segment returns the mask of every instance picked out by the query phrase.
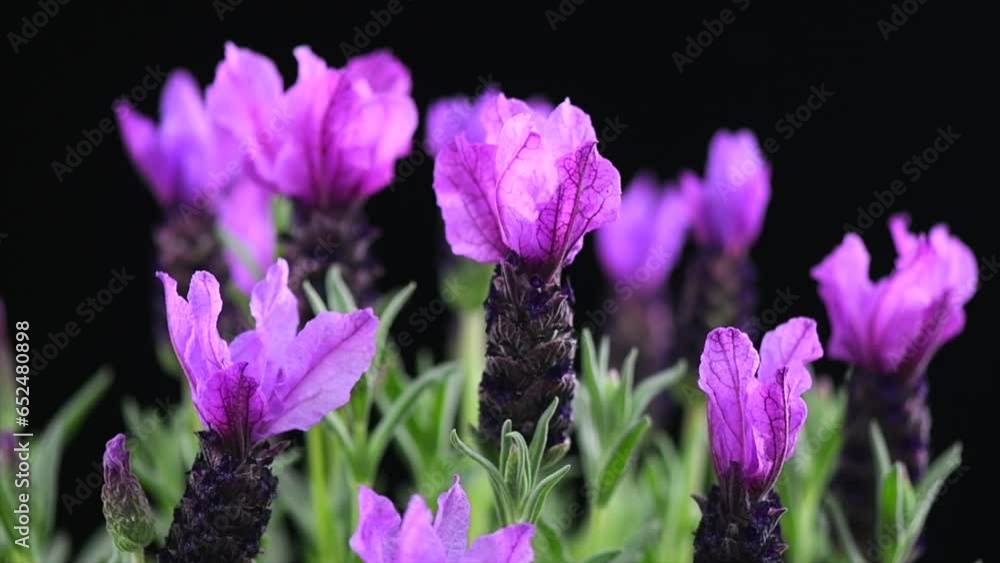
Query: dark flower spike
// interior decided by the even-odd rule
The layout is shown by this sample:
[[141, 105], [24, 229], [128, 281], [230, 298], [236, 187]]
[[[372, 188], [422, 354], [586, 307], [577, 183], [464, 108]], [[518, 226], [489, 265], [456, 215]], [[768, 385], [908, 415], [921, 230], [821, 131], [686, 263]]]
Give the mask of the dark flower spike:
[[572, 324], [572, 289], [561, 280], [562, 269], [571, 262], [582, 247], [584, 234], [616, 219], [620, 203], [620, 175], [611, 163], [598, 154], [596, 138], [589, 116], [566, 100], [545, 116], [524, 102], [490, 91], [475, 106], [475, 114], [464, 121], [455, 138], [437, 147], [433, 187], [445, 221], [446, 237], [454, 252], [477, 261], [498, 263], [486, 303], [487, 329], [487, 363], [480, 390], [480, 432], [486, 441], [498, 447], [502, 422], [512, 419], [514, 429], [531, 439], [535, 422], [555, 397], [561, 402], [550, 429], [549, 447], [567, 447], [572, 417], [571, 402], [576, 383], [572, 367], [577, 347]]
[[107, 442], [103, 460], [104, 483], [102, 487], [101, 495], [107, 530], [117, 548], [125, 552], [134, 552], [142, 550], [156, 538], [155, 518], [145, 493], [132, 472], [129, 453], [125, 446], [125, 434], [119, 434]]
[[814, 320], [805, 318], [793, 318], [764, 336], [759, 356], [747, 335], [735, 328], [718, 328], [709, 333], [701, 356], [699, 386], [707, 394], [707, 411], [713, 463], [719, 484], [714, 486], [707, 499], [697, 499], [703, 515], [695, 536], [695, 561], [779, 562], [785, 547], [778, 522], [785, 510], [773, 489], [783, 466], [793, 453], [798, 434], [807, 418], [806, 405], [801, 396], [813, 383], [806, 364], [823, 356]]

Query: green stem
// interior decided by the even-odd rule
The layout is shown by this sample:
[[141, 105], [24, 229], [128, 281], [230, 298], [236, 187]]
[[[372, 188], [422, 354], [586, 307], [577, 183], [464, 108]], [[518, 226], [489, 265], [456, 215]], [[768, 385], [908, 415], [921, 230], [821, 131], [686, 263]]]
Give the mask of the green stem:
[[145, 563], [145, 554], [144, 549], [141, 548], [137, 551], [133, 552], [132, 559], [133, 563]]
[[315, 525], [315, 546], [317, 553], [317, 562], [339, 561], [336, 544], [340, 534], [336, 527], [336, 519], [331, 516], [331, 501], [328, 488], [329, 480], [325, 456], [325, 438], [322, 426], [318, 425], [306, 432], [306, 452]]
[[469, 435], [470, 429], [478, 427], [478, 399], [479, 387], [485, 362], [485, 322], [483, 310], [466, 311], [461, 312], [460, 323], [460, 334], [458, 355], [460, 362], [464, 388], [462, 397], [459, 430], [465, 440], [473, 439]]

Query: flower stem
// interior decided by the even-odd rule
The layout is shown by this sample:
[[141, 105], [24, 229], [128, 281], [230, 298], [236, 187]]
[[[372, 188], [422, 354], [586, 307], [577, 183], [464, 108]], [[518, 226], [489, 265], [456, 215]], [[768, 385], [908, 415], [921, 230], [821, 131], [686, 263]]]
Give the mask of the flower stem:
[[145, 554], [144, 549], [141, 548], [132, 554], [132, 559], [133, 563], [145, 563]]
[[471, 428], [475, 428], [478, 424], [479, 411], [479, 387], [484, 367], [485, 347], [485, 321], [482, 309], [476, 310], [463, 310], [460, 317], [460, 336], [458, 353], [464, 382], [462, 398], [459, 431], [464, 439], [472, 439], [468, 434]]
[[336, 519], [332, 517], [328, 483], [329, 476], [325, 456], [325, 439], [322, 426], [318, 425], [306, 432], [306, 451], [315, 525], [315, 546], [317, 553], [317, 561], [338, 561], [336, 542], [340, 538], [340, 534], [336, 527]]

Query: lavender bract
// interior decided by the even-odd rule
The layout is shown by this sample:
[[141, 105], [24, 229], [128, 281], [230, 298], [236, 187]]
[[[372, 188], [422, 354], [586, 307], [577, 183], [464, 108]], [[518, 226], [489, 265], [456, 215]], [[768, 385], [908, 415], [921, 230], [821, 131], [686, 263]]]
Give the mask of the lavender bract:
[[556, 397], [561, 403], [550, 425], [548, 444], [561, 450], [567, 449], [572, 418], [571, 403], [576, 383], [572, 365], [577, 347], [572, 322], [572, 289], [561, 281], [561, 272], [582, 248], [584, 234], [616, 219], [620, 202], [620, 173], [596, 151], [596, 136], [588, 115], [567, 100], [543, 117], [524, 102], [496, 92], [479, 101], [474, 123], [465, 123], [457, 136], [437, 152], [434, 173], [434, 189], [445, 223], [445, 235], [454, 252], [480, 262], [498, 262], [487, 300], [487, 360], [480, 391], [480, 434], [490, 443], [497, 444], [503, 422], [510, 418], [514, 429], [531, 439], [537, 419]]
[[780, 561], [784, 547], [778, 521], [784, 511], [773, 489], [784, 464], [792, 455], [798, 434], [807, 418], [807, 407], [800, 395], [811, 387], [812, 381], [806, 364], [821, 357], [823, 353], [813, 320], [799, 317], [790, 320], [763, 336], [759, 356], [746, 334], [732, 327], [714, 329], [707, 337], [699, 368], [699, 387], [707, 394], [707, 410], [713, 463], [719, 482], [707, 499], [699, 499], [704, 517], [696, 533], [695, 561]]
[[450, 489], [438, 497], [437, 514], [433, 516], [423, 499], [418, 494], [412, 497], [403, 516], [399, 515], [391, 500], [362, 485], [359, 494], [360, 515], [358, 525], [350, 540], [351, 547], [364, 563], [401, 563], [414, 562], [465, 563], [530, 563], [534, 558], [531, 542], [535, 527], [526, 523], [514, 524], [478, 538], [468, 545], [470, 505], [457, 475]]
[[155, 539], [155, 518], [146, 495], [138, 481], [132, 472], [129, 452], [125, 446], [125, 434], [119, 434], [107, 442], [103, 460], [104, 482], [101, 493], [104, 514], [108, 532], [117, 548], [125, 552], [133, 552], [141, 550]]
[[896, 214], [888, 222], [898, 256], [892, 274], [873, 282], [869, 276], [870, 257], [861, 238], [850, 232], [836, 249], [812, 270], [831, 321], [830, 356], [854, 365], [856, 369], [848, 385], [848, 420], [835, 486], [843, 501], [858, 508], [847, 513], [856, 540], [866, 542], [875, 532], [876, 483], [869, 432], [871, 421], [878, 421], [893, 459], [903, 462], [913, 483], [920, 479], [928, 467], [931, 419], [926, 397], [928, 385], [927, 366], [937, 349], [963, 331], [965, 320], [964, 306], [976, 291], [978, 276], [977, 263], [970, 249], [940, 224], [932, 228], [929, 234], [913, 235], [909, 230], [909, 218]]

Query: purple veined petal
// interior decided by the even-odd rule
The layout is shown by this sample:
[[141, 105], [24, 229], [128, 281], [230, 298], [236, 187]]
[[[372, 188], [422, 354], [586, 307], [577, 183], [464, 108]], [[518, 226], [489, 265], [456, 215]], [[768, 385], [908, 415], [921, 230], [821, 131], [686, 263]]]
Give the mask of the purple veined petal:
[[475, 540], [470, 548], [461, 559], [459, 563], [531, 563], [534, 559], [534, 554], [531, 543], [534, 532], [534, 526], [526, 523], [521, 523], [507, 526], [491, 534], [481, 536]]
[[229, 351], [225, 343], [218, 334], [217, 321], [222, 305], [218, 283], [212, 275], [206, 272], [196, 272], [192, 278], [187, 301], [178, 294], [176, 281], [166, 273], [158, 272], [157, 276], [164, 285], [168, 330], [175, 353], [186, 375], [193, 394], [197, 392], [204, 381], [229, 363]]
[[354, 132], [353, 137], [356, 144], [352, 146], [348, 145], [346, 153], [355, 156], [354, 166], [360, 171], [361, 179], [357, 182], [359, 186], [353, 197], [367, 197], [388, 186], [394, 177], [396, 160], [408, 154], [412, 147], [412, 140], [419, 121], [419, 113], [413, 99], [406, 95], [378, 94], [362, 99], [357, 112], [346, 129]]
[[468, 544], [469, 521], [471, 509], [470, 504], [465, 492], [461, 486], [459, 477], [456, 473], [452, 486], [438, 497], [437, 510], [434, 521], [434, 530], [446, 553], [446, 562], [451, 563], [458, 563], [465, 552]]
[[246, 370], [247, 365], [241, 362], [227, 366], [211, 375], [193, 396], [194, 405], [204, 425], [228, 437], [249, 438], [252, 443], [264, 437], [257, 431], [265, 415], [265, 400], [259, 392], [259, 382], [248, 376]]
[[350, 397], [351, 389], [371, 364], [375, 353], [375, 334], [378, 322], [370, 308], [349, 313], [324, 312], [308, 322], [289, 347], [283, 371], [285, 378], [276, 384], [270, 398], [270, 409], [266, 429], [268, 436], [294, 429], [307, 430], [329, 412], [345, 404]]
[[698, 386], [706, 393], [710, 440], [713, 460], [717, 475], [721, 478], [728, 474], [733, 463], [741, 466], [744, 475], [755, 475], [759, 470], [760, 460], [748, 410], [750, 397], [757, 391], [756, 371], [759, 365], [759, 357], [748, 336], [734, 327], [716, 328], [708, 334], [700, 362]]
[[582, 146], [597, 142], [596, 135], [589, 115], [584, 112], [579, 108], [571, 104], [570, 100], [566, 97], [548, 116], [544, 123], [543, 130], [543, 137], [546, 148], [554, 154], [561, 155], [575, 152]]
[[474, 105], [468, 98], [457, 96], [436, 100], [431, 103], [427, 112], [426, 123], [425, 142], [431, 155], [436, 156], [455, 139], [461, 133], [466, 132], [466, 139], [473, 142], [482, 141], [482, 139], [474, 139], [466, 130], [467, 122], [473, 119]]
[[374, 93], [387, 94], [398, 96], [409, 96], [412, 88], [412, 82], [410, 74], [406, 66], [388, 50], [381, 49], [369, 53], [353, 57], [348, 62], [345, 71], [352, 81], [359, 80], [365, 81]]
[[[793, 419], [792, 414], [795, 410], [802, 416], [799, 422], [800, 428], [805, 416], [805, 403], [793, 392], [788, 378], [789, 368], [781, 366], [775, 374], [766, 381], [762, 381], [748, 402], [749, 415], [759, 440], [757, 453], [759, 461], [759, 466], [756, 472], [745, 472], [744, 477], [753, 493], [759, 495], [763, 495], [772, 488], [776, 482], [784, 463], [791, 455], [798, 432], [792, 432]], [[797, 401], [802, 404], [796, 406], [792, 405]]]
[[[273, 223], [271, 204], [272, 194], [250, 178], [238, 181], [229, 194], [221, 202], [218, 212], [221, 225], [245, 250], [245, 256], [231, 249], [226, 249], [225, 256], [234, 284], [245, 293], [250, 293], [266, 267], [273, 262], [277, 251], [276, 229]], [[252, 260], [252, 264], [247, 264], [246, 259]]]
[[120, 102], [115, 105], [115, 113], [124, 146], [134, 164], [147, 182], [160, 205], [166, 206], [175, 202], [177, 198], [176, 187], [173, 182], [173, 163], [163, 156], [155, 123], [149, 118], [141, 114], [125, 102]]
[[350, 548], [366, 563], [394, 563], [402, 519], [389, 499], [378, 494], [368, 487], [361, 485], [359, 493], [359, 519], [357, 527], [350, 539]]
[[482, 262], [498, 262], [505, 256], [506, 249], [494, 209], [496, 194], [495, 170], [496, 146], [469, 143], [461, 136], [438, 154], [434, 167], [434, 191], [444, 220], [446, 238], [454, 253]]
[[394, 563], [418, 563], [441, 562], [449, 563], [446, 557], [445, 549], [435, 533], [432, 524], [431, 513], [423, 499], [418, 495], [414, 495], [411, 499], [402, 520], [397, 551]]
[[[469, 140], [494, 144], [500, 144], [501, 133], [506, 123], [516, 116], [524, 114], [533, 115], [534, 113], [529, 105], [519, 99], [506, 97], [501, 91], [488, 90], [475, 103], [474, 119], [467, 126], [466, 132]], [[537, 122], [542, 123], [542, 119]]]
[[861, 238], [853, 233], [847, 233], [839, 246], [811, 270], [811, 275], [818, 283], [818, 292], [826, 307], [831, 329], [831, 335], [827, 351], [832, 358], [872, 368], [873, 360], [868, 350], [868, 321], [869, 309], [875, 296], [876, 289], [869, 277], [870, 257]]

